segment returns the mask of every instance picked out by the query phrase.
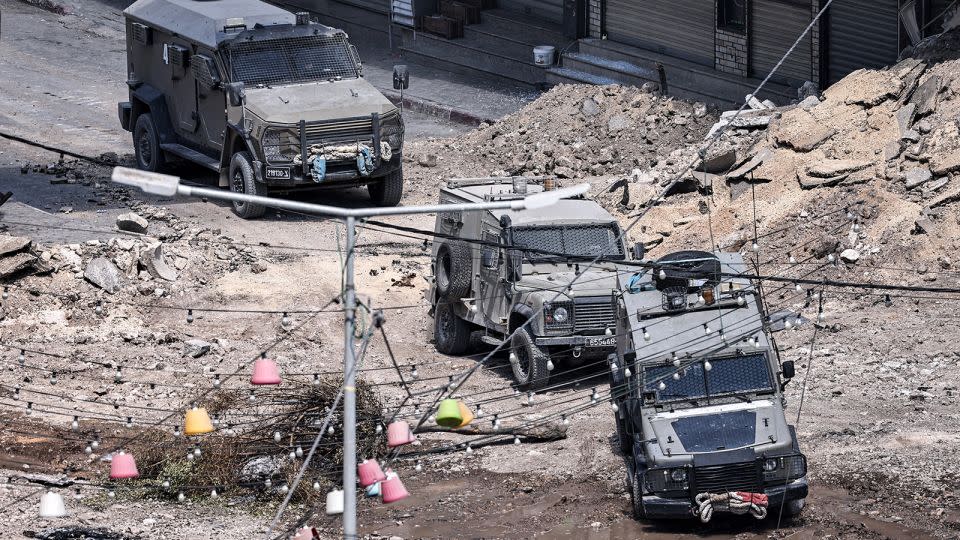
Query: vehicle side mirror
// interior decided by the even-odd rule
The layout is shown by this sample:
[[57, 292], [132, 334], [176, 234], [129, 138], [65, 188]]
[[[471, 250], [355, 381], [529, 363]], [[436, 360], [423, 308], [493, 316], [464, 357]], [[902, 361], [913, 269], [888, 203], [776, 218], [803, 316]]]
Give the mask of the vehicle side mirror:
[[794, 361], [790, 360], [785, 360], [781, 364], [782, 375], [784, 379], [792, 379], [795, 375], [795, 366]]
[[643, 243], [638, 242], [633, 245], [632, 252], [634, 260], [642, 260], [645, 254], [645, 249]]
[[395, 65], [393, 68], [393, 88], [397, 90], [406, 90], [409, 86], [409, 73], [407, 65]]
[[245, 90], [244, 83], [240, 82], [233, 82], [224, 86], [227, 94], [230, 106], [239, 107], [245, 105]]

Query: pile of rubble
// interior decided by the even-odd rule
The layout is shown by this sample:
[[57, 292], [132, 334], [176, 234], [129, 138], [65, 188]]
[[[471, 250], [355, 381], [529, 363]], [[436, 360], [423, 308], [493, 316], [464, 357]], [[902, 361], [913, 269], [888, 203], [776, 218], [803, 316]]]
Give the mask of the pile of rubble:
[[45, 273], [51, 270], [42, 256], [36, 250], [32, 240], [25, 237], [5, 235], [0, 235], [0, 279], [10, 279], [30, 273]]
[[663, 97], [629, 86], [558, 85], [519, 111], [491, 125], [486, 124], [456, 139], [410, 143], [406, 158], [418, 166], [407, 168], [409, 190], [435, 199], [436, 180], [467, 176], [554, 175], [562, 179], [622, 175], [655, 167], [666, 170], [676, 170], [677, 158], [670, 151], [701, 140], [717, 119], [716, 113], [701, 103], [690, 103]]

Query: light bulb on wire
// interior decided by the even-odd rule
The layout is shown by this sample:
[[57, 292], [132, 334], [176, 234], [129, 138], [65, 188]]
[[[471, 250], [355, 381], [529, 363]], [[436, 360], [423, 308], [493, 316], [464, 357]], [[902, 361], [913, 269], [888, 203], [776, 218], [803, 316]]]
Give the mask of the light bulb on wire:
[[643, 330], [643, 338], [644, 340], [649, 342], [651, 338], [651, 336], [649, 332], [647, 330], [645, 326], [642, 330]]
[[555, 366], [551, 359], [548, 359], [546, 366], [547, 370], [549, 371], [553, 371], [555, 367]]
[[283, 312], [281, 319], [281, 325], [284, 329], [288, 329], [291, 325], [291, 320], [287, 312]]
[[193, 311], [192, 309], [188, 309], [188, 311], [186, 319], [187, 323], [192, 323], [194, 322], [194, 318]]

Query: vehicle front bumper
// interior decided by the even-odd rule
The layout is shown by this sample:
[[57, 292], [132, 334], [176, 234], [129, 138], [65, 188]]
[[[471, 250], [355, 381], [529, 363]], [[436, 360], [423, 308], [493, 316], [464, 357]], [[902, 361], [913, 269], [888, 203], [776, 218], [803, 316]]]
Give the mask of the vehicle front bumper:
[[[644, 495], [643, 500], [643, 506], [647, 517], [653, 519], [678, 519], [694, 517], [694, 501], [686, 499], [677, 499], [660, 497], [656, 495]], [[805, 476], [785, 485], [773, 486], [765, 489], [763, 493], [767, 495], [769, 502], [768, 509], [770, 513], [775, 513], [788, 501], [807, 498], [808, 492], [808, 483]]]
[[[400, 169], [402, 161], [401, 152], [396, 152], [390, 160], [381, 162], [369, 175], [364, 176], [360, 174], [356, 167], [347, 167], [341, 170], [329, 170], [321, 182], [316, 182], [311, 174], [303, 174], [302, 169], [299, 165], [289, 164], [261, 164], [258, 171], [263, 183], [272, 188], [303, 189], [319, 189], [358, 186], [380, 181], [384, 177]], [[271, 177], [270, 171], [279, 169], [286, 170], [287, 178]]]
[[580, 347], [594, 349], [614, 349], [616, 344], [613, 336], [593, 336], [573, 335], [571, 336], [535, 337], [535, 343], [539, 346], [557, 346]]

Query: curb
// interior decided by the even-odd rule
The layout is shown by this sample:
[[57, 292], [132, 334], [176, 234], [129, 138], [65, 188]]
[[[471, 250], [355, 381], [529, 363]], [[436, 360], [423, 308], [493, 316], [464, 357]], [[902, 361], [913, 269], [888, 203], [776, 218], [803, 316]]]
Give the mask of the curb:
[[65, 5], [52, 0], [20, 0], [24, 3], [61, 16], [66, 15], [70, 13], [70, 9]]
[[[432, 116], [455, 123], [476, 127], [483, 123], [493, 124], [498, 120], [496, 119], [424, 98], [414, 97], [407, 95], [402, 100], [404, 109]], [[401, 102], [400, 94], [392, 90], [379, 89], [395, 105], [400, 106]]]

